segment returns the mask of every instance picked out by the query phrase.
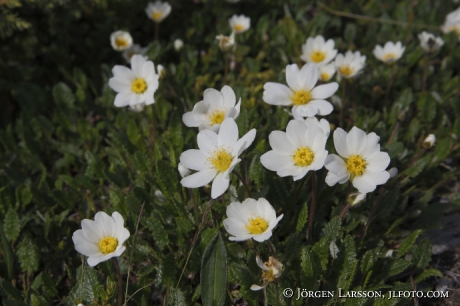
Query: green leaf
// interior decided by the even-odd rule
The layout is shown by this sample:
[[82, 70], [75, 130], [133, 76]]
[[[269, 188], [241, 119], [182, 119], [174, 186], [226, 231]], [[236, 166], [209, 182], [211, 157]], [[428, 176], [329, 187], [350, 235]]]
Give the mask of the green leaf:
[[423, 121], [424, 120], [430, 122], [435, 118], [436, 114], [436, 102], [432, 96], [428, 94], [424, 93], [422, 93], [420, 97], [418, 102], [418, 106], [419, 110], [420, 110], [419, 115]]
[[8, 276], [8, 280], [13, 278], [14, 266], [14, 262], [13, 255], [10, 244], [7, 239], [5, 234], [3, 230], [3, 225], [1, 221], [0, 222], [0, 239], [1, 245], [3, 252], [3, 257], [6, 263]]
[[388, 274], [388, 276], [393, 276], [398, 274], [402, 272], [407, 268], [409, 267], [411, 263], [403, 259], [396, 259], [391, 265]]
[[19, 237], [20, 231], [20, 220], [18, 215], [14, 209], [10, 208], [5, 216], [3, 227], [5, 235], [9, 241], [14, 241]]
[[411, 261], [415, 268], [420, 269], [425, 269], [428, 265], [431, 259], [432, 247], [430, 240], [428, 238], [424, 238], [417, 246], [413, 251]]
[[201, 277], [202, 299], [204, 306], [223, 306], [225, 302], [227, 283], [227, 275], [228, 271], [227, 262], [227, 256], [224, 243], [220, 233], [218, 233], [207, 246], [203, 254], [201, 268]]
[[4, 291], [5, 292], [7, 297], [10, 298], [17, 300], [22, 300], [23, 298], [21, 292], [13, 286], [11, 282], [6, 280], [0, 280], [0, 286], [3, 292]]
[[301, 232], [307, 221], [308, 215], [308, 204], [309, 203], [305, 202], [298, 216], [296, 228], [297, 232]]
[[99, 298], [100, 292], [99, 288], [99, 284], [96, 272], [93, 268], [86, 266], [83, 267], [83, 275], [82, 272], [82, 265], [77, 270], [77, 283], [75, 284], [66, 300], [66, 304], [69, 306], [74, 306], [80, 303], [92, 303]]
[[430, 277], [437, 277], [441, 278], [444, 277], [443, 273], [436, 269], [428, 269], [424, 271], [419, 275], [417, 276], [415, 280], [416, 282], [420, 282]]
[[361, 271], [364, 275], [365, 274], [371, 270], [376, 260], [376, 257], [373, 250], [368, 250], [364, 255], [362, 260], [361, 261]]
[[178, 306], [187, 306], [186, 299], [184, 293], [179, 289], [175, 288], [171, 288], [170, 293], [170, 297], [171, 297], [168, 302], [169, 305]]
[[420, 230], [416, 230], [403, 240], [398, 251], [398, 257], [401, 257], [405, 255], [410, 249], [415, 242], [418, 237], [422, 232], [422, 230], [418, 229]]
[[28, 237], [26, 237], [19, 243], [17, 251], [17, 255], [19, 260], [19, 262], [23, 271], [26, 272], [32, 273], [38, 270], [39, 262], [39, 256], [38, 249], [35, 243]]
[[72, 107], [76, 99], [70, 88], [65, 83], [61, 82], [54, 86], [52, 91], [55, 102], [58, 106], [63, 106], [68, 108]]
[[168, 236], [161, 222], [157, 220], [154, 213], [153, 213], [147, 218], [143, 218], [142, 220], [142, 224], [150, 230], [152, 234], [155, 244], [160, 250], [163, 250], [169, 242]]
[[341, 220], [339, 216], [335, 216], [331, 221], [327, 223], [325, 227], [323, 229], [323, 233], [330, 241], [334, 241], [337, 237], [339, 234], [341, 226]]

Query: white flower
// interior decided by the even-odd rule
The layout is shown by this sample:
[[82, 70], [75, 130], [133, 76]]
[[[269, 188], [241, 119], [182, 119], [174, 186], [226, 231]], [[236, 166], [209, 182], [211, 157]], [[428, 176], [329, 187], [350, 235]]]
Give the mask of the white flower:
[[252, 238], [253, 239], [259, 242], [263, 242], [271, 237], [273, 229], [283, 217], [283, 214], [277, 218], [275, 209], [271, 205], [266, 199], [260, 198], [257, 200], [251, 198], [247, 198], [242, 203], [236, 202], [231, 203], [227, 208], [226, 213], [228, 218], [223, 221], [224, 226], [227, 232], [234, 237], [229, 237], [229, 240], [234, 241], [244, 241]]
[[309, 127], [313, 125], [315, 125], [321, 128], [321, 129], [326, 136], [329, 137], [330, 133], [330, 124], [327, 120], [323, 118], [324, 119], [319, 120], [315, 117], [309, 117], [305, 119], [305, 124]]
[[271, 256], [269, 257], [269, 261], [264, 263], [258, 255], [256, 255], [256, 261], [258, 266], [263, 270], [262, 273], [262, 278], [264, 282], [265, 283], [261, 286], [253, 284], [250, 288], [251, 290], [256, 291], [263, 289], [271, 282], [279, 278], [282, 274], [283, 268], [283, 264], [280, 262], [275, 258]]
[[398, 169], [395, 167], [394, 167], [390, 169], [389, 168], [388, 172], [390, 176], [390, 178], [392, 178], [396, 176], [397, 176], [398, 172]]
[[295, 117], [311, 117], [317, 115], [327, 115], [331, 113], [333, 109], [332, 103], [323, 100], [330, 97], [338, 90], [338, 83], [334, 82], [314, 87], [318, 80], [319, 71], [317, 65], [312, 63], [306, 63], [300, 71], [297, 64], [286, 65], [286, 80], [289, 87], [281, 84], [269, 82], [264, 85], [263, 99], [267, 104], [288, 106], [293, 105], [292, 112]]
[[226, 117], [230, 117], [236, 119], [240, 112], [241, 98], [236, 105], [236, 97], [234, 92], [231, 87], [225, 85], [220, 92], [214, 89], [210, 88], [204, 91], [203, 100], [194, 105], [193, 110], [184, 114], [182, 119], [185, 125], [189, 127], [199, 127], [199, 130], [210, 129], [216, 132], [218, 132], [222, 123]]
[[234, 32], [232, 32], [230, 36], [226, 36], [221, 34], [217, 36], [216, 35], [216, 39], [218, 40], [219, 49], [220, 47], [221, 51], [226, 52], [230, 50], [234, 47], [235, 43], [234, 36]]
[[238, 34], [242, 33], [246, 31], [250, 28], [250, 18], [244, 15], [233, 15], [228, 21], [231, 28], [234, 33]]
[[158, 23], [162, 21], [170, 14], [171, 10], [171, 5], [167, 2], [156, 1], [155, 3], [149, 2], [147, 7], [145, 10], [146, 13], [149, 18]]
[[160, 78], [164, 78], [166, 75], [166, 71], [163, 65], [159, 64], [158, 66], [157, 64], [157, 72]]
[[418, 35], [418, 37], [420, 41], [420, 45], [424, 51], [429, 52], [433, 52], [438, 50], [443, 46], [444, 42], [442, 38], [440, 37], [436, 37], [432, 34], [424, 31]]
[[450, 13], [446, 16], [446, 19], [444, 24], [441, 28], [441, 29], [444, 33], [455, 32], [458, 37], [459, 35], [459, 40], [460, 38], [460, 8], [458, 8], [458, 9]]
[[353, 127], [348, 134], [342, 128], [337, 128], [334, 132], [333, 136], [335, 149], [340, 156], [333, 154], [328, 155], [324, 165], [329, 171], [326, 177], [326, 183], [330, 186], [334, 186], [338, 181], [341, 185], [350, 179], [355, 187], [362, 193], [368, 193], [374, 191], [377, 185], [382, 185], [390, 178], [390, 174], [385, 170], [390, 162], [390, 158], [387, 152], [380, 152], [380, 145], [378, 144], [380, 137], [373, 133], [367, 134], [357, 127]]
[[159, 77], [155, 70], [154, 65], [152, 61], [148, 61], [141, 55], [134, 55], [131, 59], [131, 66], [132, 70], [124, 66], [117, 65], [113, 67], [112, 71], [114, 75], [109, 81], [109, 86], [118, 93], [115, 98], [114, 105], [120, 107], [144, 103], [149, 105], [154, 103], [154, 93], [157, 89], [159, 85], [158, 81]]
[[72, 239], [75, 245], [75, 249], [80, 253], [89, 257], [87, 261], [90, 266], [92, 267], [113, 257], [118, 257], [124, 252], [126, 248], [123, 244], [129, 237], [130, 235], [129, 231], [124, 226], [124, 219], [118, 212], [114, 212], [111, 217], [104, 212], [98, 212], [95, 216], [94, 220], [85, 219], [81, 221], [82, 229], [78, 230], [73, 233]]
[[187, 176], [191, 173], [190, 169], [187, 168], [182, 165], [182, 163], [179, 163], [178, 166], [178, 170], [180, 174], [180, 175], [182, 178]]
[[338, 50], [334, 49], [335, 43], [331, 38], [326, 42], [323, 36], [319, 35], [314, 38], [310, 37], [307, 39], [306, 44], [302, 44], [302, 52], [301, 59], [305, 61], [310, 63], [314, 63], [318, 65], [323, 65], [328, 63], [332, 61], [337, 54]]
[[389, 41], [387, 42], [386, 42], [383, 48], [379, 45], [376, 45], [373, 51], [374, 54], [377, 59], [385, 63], [391, 64], [395, 62], [399, 59], [400, 59], [405, 50], [405, 46], [404, 48], [399, 40], [395, 45], [393, 42]]
[[349, 195], [347, 200], [348, 202], [351, 206], [355, 206], [362, 203], [362, 202], [366, 200], [366, 193], [362, 193], [358, 192], [356, 193], [352, 193]]
[[346, 51], [345, 57], [342, 53], [337, 55], [334, 63], [337, 69], [339, 75], [344, 78], [351, 78], [359, 74], [364, 67], [365, 66], [366, 56], [361, 56], [359, 51], [354, 52], [350, 51]]
[[271, 132], [269, 136], [269, 142], [272, 150], [262, 155], [260, 160], [264, 167], [272, 171], [277, 171], [277, 174], [282, 177], [288, 176], [292, 176], [295, 181], [304, 177], [310, 170], [315, 171], [322, 168], [328, 153], [325, 149], [325, 145], [328, 137], [318, 125], [314, 124], [308, 126], [303, 120], [292, 120], [287, 124], [286, 132], [278, 131]]
[[131, 62], [130, 61], [132, 57], [133, 56], [137, 54], [144, 56], [144, 57], [147, 61], [148, 57], [144, 55], [146, 54], [148, 48], [147, 47], [143, 48], [138, 44], [134, 44], [128, 49], [123, 51], [122, 55], [127, 62]]
[[123, 31], [119, 31], [113, 32], [110, 37], [111, 44], [114, 50], [119, 51], [123, 51], [129, 49], [133, 43], [132, 37], [131, 36], [129, 32]]
[[177, 52], [181, 50], [183, 48], [184, 42], [180, 39], [176, 39], [174, 42], [174, 48]]
[[330, 80], [336, 72], [336, 68], [334, 63], [330, 63], [332, 64], [328, 64], [319, 66], [319, 79], [322, 81], [326, 82]]
[[422, 147], [426, 149], [430, 148], [434, 146], [436, 141], [436, 136], [433, 134], [429, 134], [424, 140], [422, 146]]
[[230, 181], [229, 174], [240, 161], [239, 156], [243, 151], [251, 145], [254, 140], [257, 131], [254, 128], [238, 140], [238, 128], [233, 118], [230, 117], [225, 119], [221, 125], [220, 130], [218, 134], [211, 130], [203, 130], [198, 133], [197, 139], [199, 150], [188, 150], [182, 153], [180, 157], [180, 161], [184, 167], [198, 171], [198, 172], [190, 175], [182, 179], [181, 183], [184, 187], [193, 188], [204, 186], [214, 180], [212, 185], [211, 196], [214, 199], [220, 196], [228, 189]]

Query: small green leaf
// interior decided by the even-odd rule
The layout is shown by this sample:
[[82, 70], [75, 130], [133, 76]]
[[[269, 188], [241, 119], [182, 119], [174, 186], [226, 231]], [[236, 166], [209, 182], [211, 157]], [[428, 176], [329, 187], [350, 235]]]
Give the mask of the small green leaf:
[[339, 234], [341, 226], [341, 220], [339, 216], [335, 216], [331, 221], [327, 223], [325, 227], [323, 229], [323, 233], [325, 236], [326, 237], [332, 241], [334, 241], [337, 237]]
[[417, 230], [413, 232], [407, 237], [403, 240], [398, 251], [398, 257], [401, 257], [405, 255], [410, 249], [415, 242], [418, 237], [422, 232], [422, 230]]
[[76, 99], [70, 88], [65, 83], [61, 82], [60, 82], [53, 87], [53, 95], [55, 102], [58, 106], [65, 106], [69, 108], [73, 105]]
[[19, 237], [20, 231], [20, 220], [18, 215], [14, 209], [10, 208], [5, 216], [3, 227], [5, 235], [9, 241], [14, 241]]
[[16, 253], [18, 257], [21, 267], [23, 271], [31, 273], [37, 271], [39, 262], [39, 256], [38, 249], [36, 245], [30, 238], [26, 237], [20, 242]]
[[424, 238], [417, 246], [413, 251], [411, 261], [415, 268], [420, 269], [425, 269], [428, 265], [431, 259], [431, 255], [432, 247], [430, 240], [428, 238]]
[[206, 248], [202, 257], [201, 272], [202, 301], [204, 306], [215, 306], [224, 305], [227, 289], [227, 274], [228, 270], [227, 263], [227, 256], [224, 243], [219, 232], [211, 241]]
[[393, 276], [398, 274], [402, 272], [407, 268], [409, 267], [411, 263], [403, 259], [396, 259], [391, 265], [390, 269], [388, 273], [388, 276]]
[[428, 269], [424, 271], [421, 274], [415, 278], [416, 282], [420, 282], [430, 277], [437, 277], [441, 278], [444, 276], [443, 273], [436, 269]]
[[298, 216], [296, 228], [297, 232], [301, 232], [307, 221], [308, 215], [308, 204], [309, 203], [305, 202]]

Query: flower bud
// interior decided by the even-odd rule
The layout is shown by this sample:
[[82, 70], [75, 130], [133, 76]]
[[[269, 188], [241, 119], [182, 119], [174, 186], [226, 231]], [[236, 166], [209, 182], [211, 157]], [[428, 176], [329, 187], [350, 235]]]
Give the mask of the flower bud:
[[158, 74], [162, 80], [166, 75], [166, 71], [164, 67], [164, 65], [163, 67], [160, 63], [157, 67]]
[[387, 171], [389, 173], [390, 177], [391, 178], [395, 177], [398, 173], [398, 169], [395, 167], [392, 168]]
[[190, 174], [191, 170], [185, 167], [180, 163], [178, 165], [178, 170], [180, 174], [180, 175], [182, 178], [188, 176]]
[[356, 193], [352, 193], [349, 195], [347, 200], [349, 205], [353, 206], [356, 206], [360, 204], [366, 200], [366, 193], [362, 193], [358, 192]]
[[179, 52], [183, 47], [184, 44], [182, 40], [180, 39], [176, 39], [174, 42], [174, 47], [175, 51]]
[[429, 134], [425, 139], [423, 142], [422, 147], [426, 149], [428, 149], [434, 146], [436, 141], [436, 136], [433, 134]]

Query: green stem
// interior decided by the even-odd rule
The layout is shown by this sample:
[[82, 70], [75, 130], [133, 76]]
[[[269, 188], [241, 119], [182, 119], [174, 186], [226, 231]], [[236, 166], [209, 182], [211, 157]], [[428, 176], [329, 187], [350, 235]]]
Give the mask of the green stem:
[[344, 207], [340, 215], [341, 220], [343, 223], [343, 220], [349, 208], [350, 208], [350, 204], [348, 203], [348, 199], [351, 187], [351, 183], [349, 180], [348, 183], [346, 193], [344, 204]]
[[382, 189], [382, 190], [374, 203], [370, 214], [366, 222], [364, 229], [363, 228], [362, 238], [364, 238], [366, 234], [371, 221], [376, 210], [377, 206], [386, 190]]
[[117, 257], [113, 257], [112, 259], [116, 269], [118, 277], [118, 295], [117, 304], [118, 306], [122, 306], [122, 278], [118, 261]]
[[127, 302], [128, 290], [129, 284], [129, 280], [131, 265], [133, 255], [133, 251], [135, 248], [136, 241], [138, 230], [138, 229], [140, 222], [141, 216], [143, 212], [145, 204], [145, 201], [144, 201], [141, 207], [141, 209], [138, 218], [135, 231], [133, 238], [133, 244], [131, 248], [130, 253], [128, 265], [128, 269], [126, 282], [125, 293], [125, 297], [124, 304], [125, 306]]
[[316, 175], [314, 171], [312, 174], [312, 192], [310, 209], [309, 216], [308, 242], [312, 243], [313, 233], [313, 224], [314, 218], [316, 191]]
[[344, 115], [345, 101], [345, 91], [346, 85], [345, 87], [346, 81], [346, 80], [344, 77], [342, 80], [342, 95], [341, 99], [342, 105], [340, 111], [340, 126], [344, 127], [343, 126]]
[[249, 187], [244, 179], [237, 171], [233, 171], [234, 174], [235, 172], [235, 174], [240, 180], [243, 184], [245, 188], [248, 195], [248, 197], [252, 198], [252, 197]]
[[396, 68], [396, 64], [394, 64], [393, 67], [390, 68], [390, 78], [388, 83], [387, 86], [384, 103], [384, 106], [386, 106], [393, 83], [394, 76]]

